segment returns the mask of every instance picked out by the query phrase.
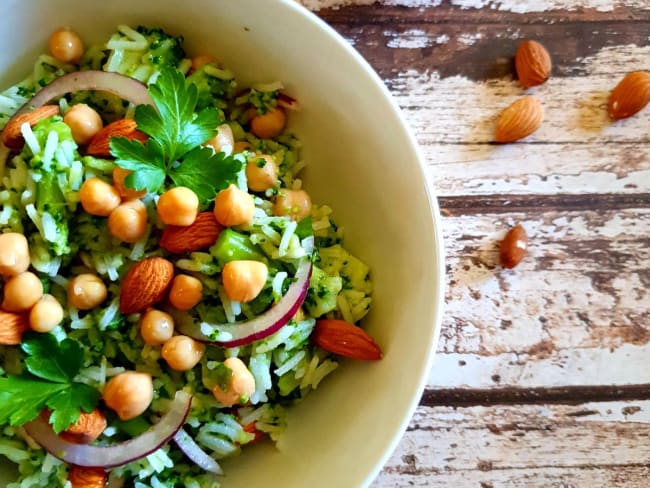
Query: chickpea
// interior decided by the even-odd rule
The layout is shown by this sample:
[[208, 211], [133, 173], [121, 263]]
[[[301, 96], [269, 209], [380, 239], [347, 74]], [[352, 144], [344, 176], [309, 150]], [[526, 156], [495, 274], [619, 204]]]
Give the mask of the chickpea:
[[97, 112], [86, 104], [76, 104], [64, 115], [63, 122], [70, 127], [72, 136], [76, 143], [80, 145], [85, 145], [103, 128], [103, 121]]
[[103, 392], [103, 399], [106, 405], [117, 413], [121, 420], [129, 420], [136, 417], [144, 412], [150, 404], [153, 398], [153, 383], [150, 374], [128, 371], [117, 375], [110, 380], [106, 385]]
[[84, 51], [84, 47], [83, 42], [77, 34], [67, 28], [63, 28], [54, 32], [49, 39], [49, 46], [51, 54], [60, 61], [73, 64], [79, 62], [83, 55]]
[[40, 299], [31, 309], [29, 315], [29, 324], [32, 330], [42, 333], [46, 333], [52, 331], [63, 319], [64, 313], [63, 308], [57, 299], [53, 296], [49, 294], [45, 294]]
[[294, 220], [299, 221], [311, 214], [312, 207], [311, 200], [307, 192], [303, 190], [296, 190], [282, 189], [276, 197], [273, 207], [273, 213], [277, 216], [289, 216]]
[[231, 370], [232, 374], [227, 390], [223, 390], [220, 385], [216, 385], [212, 388], [212, 392], [215, 398], [222, 406], [227, 407], [240, 403], [246, 403], [255, 390], [255, 381], [254, 377], [243, 362], [238, 358], [233, 357], [225, 360], [223, 364]]
[[130, 188], [126, 187], [124, 181], [127, 176], [133, 172], [119, 167], [115, 167], [112, 174], [113, 180], [114, 185], [121, 197], [127, 200], [139, 199], [146, 195], [147, 191], [145, 190], [137, 190]]
[[140, 332], [143, 339], [148, 345], [156, 346], [164, 343], [172, 338], [174, 330], [174, 321], [171, 315], [162, 311], [150, 309], [142, 316], [140, 324]]
[[234, 143], [233, 148], [233, 153], [240, 153], [250, 148], [250, 143], [246, 141], [239, 141]]
[[191, 71], [197, 71], [202, 67], [207, 64], [214, 64], [218, 61], [216, 58], [210, 55], [200, 55], [193, 58], [192, 59]]
[[121, 199], [118, 190], [97, 177], [93, 177], [85, 180], [80, 189], [79, 196], [82, 206], [87, 213], [98, 216], [107, 216], [120, 205]]
[[223, 152], [229, 155], [233, 152], [234, 138], [232, 130], [228, 124], [223, 124], [217, 127], [217, 134], [212, 138], [205, 143], [206, 145], [210, 146], [214, 149], [215, 153]]
[[147, 226], [147, 212], [145, 204], [139, 200], [131, 200], [121, 204], [109, 215], [108, 222], [109, 231], [115, 237], [123, 242], [134, 243], [141, 239], [146, 234]]
[[201, 359], [205, 351], [205, 346], [202, 344], [187, 336], [178, 335], [173, 337], [164, 343], [162, 348], [161, 355], [166, 361], [171, 368], [177, 371], [187, 371], [195, 367]]
[[43, 295], [43, 286], [38, 276], [31, 272], [26, 271], [12, 277], [5, 283], [4, 292], [4, 298], [2, 304], [2, 309], [11, 312], [22, 312], [28, 310], [38, 302]]
[[249, 302], [259, 295], [265, 284], [268, 276], [268, 270], [267, 265], [259, 261], [243, 260], [227, 262], [222, 269], [222, 279], [225, 292], [230, 300], [240, 302]]
[[181, 274], [174, 277], [169, 294], [169, 300], [172, 306], [179, 310], [184, 311], [189, 310], [199, 303], [202, 297], [203, 286], [200, 280], [191, 276]]
[[171, 189], [162, 194], [159, 199], [157, 205], [157, 212], [162, 222], [168, 225], [185, 226], [191, 225], [195, 220], [198, 213], [199, 203], [198, 196], [191, 189], [179, 186]]
[[278, 136], [284, 130], [286, 123], [286, 116], [284, 111], [280, 108], [276, 108], [262, 115], [255, 115], [251, 121], [251, 132], [256, 136], [263, 139], [269, 139]]
[[249, 189], [256, 192], [262, 192], [276, 185], [277, 181], [277, 169], [276, 164], [272, 157], [268, 155], [256, 155], [249, 160], [246, 167], [246, 175]]
[[105, 285], [99, 277], [93, 274], [86, 273], [78, 275], [71, 280], [68, 285], [68, 301], [69, 305], [79, 310], [89, 310], [101, 304], [107, 298], [107, 290]]
[[24, 234], [7, 232], [0, 235], [0, 275], [7, 277], [14, 276], [27, 270], [30, 264], [30, 256], [28, 242]]
[[232, 183], [228, 188], [218, 193], [215, 199], [214, 210], [214, 214], [217, 221], [222, 225], [227, 227], [232, 226], [247, 224], [251, 222], [254, 214], [255, 206], [252, 196], [236, 187]]

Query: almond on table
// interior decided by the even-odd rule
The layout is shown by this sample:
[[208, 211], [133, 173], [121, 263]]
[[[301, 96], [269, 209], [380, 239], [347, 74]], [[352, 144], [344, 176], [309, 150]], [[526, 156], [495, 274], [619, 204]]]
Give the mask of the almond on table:
[[636, 71], [627, 74], [618, 84], [611, 93], [608, 102], [608, 114], [612, 120], [617, 120], [629, 117], [635, 114], [644, 108], [650, 101], [650, 72], [644, 71]]
[[515, 142], [535, 132], [541, 126], [544, 116], [543, 105], [534, 97], [529, 96], [518, 99], [502, 111], [497, 120], [495, 135], [495, 141], [501, 143]]
[[517, 74], [520, 82], [524, 88], [527, 88], [543, 84], [550, 76], [552, 68], [552, 63], [549, 53], [543, 45], [536, 41], [530, 40], [526, 40], [521, 43], [518, 48], [515, 57], [515, 65]]

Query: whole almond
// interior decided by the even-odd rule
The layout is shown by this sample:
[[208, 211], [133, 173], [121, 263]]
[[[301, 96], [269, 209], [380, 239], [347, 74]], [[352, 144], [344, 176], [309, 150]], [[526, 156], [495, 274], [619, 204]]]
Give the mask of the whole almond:
[[635, 114], [644, 108], [650, 101], [650, 73], [646, 71], [635, 71], [627, 74], [618, 84], [611, 93], [608, 102], [608, 113], [611, 119], [616, 120], [629, 117]]
[[68, 476], [68, 480], [70, 481], [72, 488], [104, 488], [107, 482], [108, 476], [106, 472], [103, 468], [93, 468], [76, 466], [72, 466], [69, 471]]
[[97, 408], [88, 413], [82, 411], [78, 420], [59, 435], [66, 441], [78, 444], [89, 444], [96, 440], [104, 431], [107, 426], [107, 421], [103, 414]]
[[23, 333], [29, 329], [28, 317], [24, 314], [9, 312], [0, 310], [0, 345], [17, 345], [21, 343]]
[[172, 263], [163, 258], [157, 257], [147, 258], [133, 265], [123, 280], [120, 295], [120, 312], [127, 314], [139, 312], [149, 307], [162, 300], [174, 276], [174, 268]]
[[525, 230], [521, 224], [519, 224], [509, 230], [502, 241], [500, 247], [500, 259], [501, 263], [504, 268], [513, 268], [519, 264], [526, 254], [528, 245], [528, 238]]
[[530, 40], [525, 40], [518, 47], [515, 57], [515, 67], [521, 85], [525, 88], [531, 87], [543, 84], [550, 76], [552, 68], [552, 64], [550, 56], [548, 52], [544, 46], [538, 42]]
[[207, 248], [214, 244], [223, 228], [215, 219], [213, 212], [202, 212], [197, 215], [195, 220], [191, 225], [186, 227], [169, 225], [165, 227], [160, 240], [160, 246], [168, 252], [178, 254], [186, 252], [192, 252]]
[[109, 141], [113, 137], [122, 137], [137, 140], [143, 143], [147, 140], [148, 136], [137, 129], [137, 123], [131, 119], [119, 119], [107, 125], [98, 132], [90, 141], [86, 150], [86, 154], [91, 155], [96, 157], [107, 158], [111, 157]]
[[15, 150], [21, 149], [24, 144], [21, 128], [24, 123], [28, 123], [32, 127], [42, 120], [59, 114], [59, 107], [56, 105], [44, 105], [30, 112], [18, 115], [8, 121], [2, 133], [2, 142], [9, 148]]
[[369, 335], [364, 330], [359, 327], [341, 320], [329, 319], [322, 319], [317, 321], [311, 337], [313, 342], [324, 350], [353, 359], [362, 360], [378, 360], [382, 358], [382, 353], [379, 347]]
[[540, 102], [535, 98], [530, 96], [518, 99], [502, 111], [498, 118], [496, 126], [495, 138], [496, 142], [503, 143], [513, 142], [528, 136], [533, 133], [540, 127], [544, 117], [544, 111]]

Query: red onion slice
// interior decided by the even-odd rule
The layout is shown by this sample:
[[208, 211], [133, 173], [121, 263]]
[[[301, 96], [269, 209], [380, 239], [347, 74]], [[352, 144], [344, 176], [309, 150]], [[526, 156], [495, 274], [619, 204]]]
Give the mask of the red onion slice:
[[144, 84], [130, 77], [117, 73], [91, 70], [87, 71], [72, 72], [56, 79], [36, 93], [34, 97], [20, 108], [14, 116], [32, 110], [68, 93], [73, 93], [79, 91], [101, 91], [113, 94], [136, 105], [153, 105], [153, 102]]
[[282, 92], [278, 93], [278, 98], [277, 102], [279, 106], [287, 110], [296, 111], [301, 110], [297, 100], [290, 96]]
[[[146, 86], [137, 80], [117, 73], [100, 71], [81, 71], [67, 74], [56, 79], [36, 93], [34, 97], [26, 103], [8, 120], [7, 125], [17, 116], [42, 106], [54, 99], [69, 93], [80, 91], [104, 91], [115, 95], [136, 105], [154, 105]], [[0, 176], [4, 171], [6, 161], [11, 151], [5, 145], [0, 142]]]
[[[255, 341], [260, 340], [274, 333], [283, 327], [294, 316], [305, 299], [308, 291], [312, 268], [311, 260], [308, 256], [302, 260], [298, 266], [295, 276], [295, 280], [290, 286], [287, 292], [280, 301], [263, 314], [248, 321], [229, 324], [205, 324], [201, 325], [196, 323], [177, 323], [177, 329], [184, 334], [202, 342], [218, 345], [224, 347], [233, 347], [250, 344]], [[309, 254], [313, 248], [313, 237], [303, 239], [303, 244]], [[226, 335], [227, 339], [210, 339], [214, 333]], [[209, 333], [203, 332], [209, 328]]]
[[173, 439], [183, 453], [194, 463], [205, 471], [219, 475], [223, 475], [223, 472], [216, 460], [209, 456], [206, 452], [202, 450], [194, 440], [184, 429], [180, 429], [174, 436]]
[[36, 420], [25, 424], [24, 428], [31, 437], [48, 452], [55, 457], [70, 464], [85, 467], [97, 467], [110, 468], [123, 465], [141, 458], [154, 452], [167, 443], [182, 427], [189, 413], [193, 397], [184, 391], [178, 391], [169, 410], [156, 425], [137, 437], [125, 442], [109, 446], [95, 446], [70, 443], [55, 434], [48, 422], [39, 416]]

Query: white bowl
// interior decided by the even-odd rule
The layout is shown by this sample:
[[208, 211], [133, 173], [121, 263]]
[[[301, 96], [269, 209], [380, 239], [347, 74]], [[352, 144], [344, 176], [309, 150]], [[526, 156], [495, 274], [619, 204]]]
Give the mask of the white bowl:
[[4, 0], [0, 32], [0, 73], [3, 86], [18, 81], [28, 72], [37, 54], [46, 51], [48, 34], [59, 26], [70, 26], [89, 42], [105, 40], [118, 24], [158, 26], [185, 37], [187, 53], [211, 53], [232, 69], [243, 83], [282, 80], [290, 93], [300, 101], [303, 111], [291, 115], [291, 125], [304, 143], [304, 158], [309, 165], [305, 175], [306, 187], [316, 202], [329, 203], [334, 208], [336, 221], [345, 227], [347, 246], [370, 265], [375, 285], [374, 306], [364, 325], [384, 350], [384, 360], [374, 363], [343, 361], [341, 367], [301, 404], [291, 410], [288, 429], [278, 451], [266, 445], [245, 449], [243, 456], [225, 463], [224, 487], [356, 487], [369, 485], [398, 443], [419, 400], [430, 369], [440, 329], [444, 284], [443, 251], [436, 200], [431, 196], [419, 150], [398, 109], [380, 79], [358, 53], [321, 20], [290, 0], [159, 0], [155, 2], [127, 0], [96, 2], [69, 0]]

